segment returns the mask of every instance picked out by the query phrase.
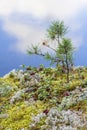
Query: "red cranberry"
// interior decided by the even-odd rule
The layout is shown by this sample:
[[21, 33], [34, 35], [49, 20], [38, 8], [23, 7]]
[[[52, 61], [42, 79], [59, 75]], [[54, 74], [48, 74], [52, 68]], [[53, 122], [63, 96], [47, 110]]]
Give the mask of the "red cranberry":
[[49, 111], [48, 110], [44, 110], [43, 113], [45, 113], [47, 115]]
[[63, 95], [68, 96], [69, 96], [69, 92], [67, 92]]
[[31, 76], [36, 74], [33, 72], [29, 74], [31, 75]]

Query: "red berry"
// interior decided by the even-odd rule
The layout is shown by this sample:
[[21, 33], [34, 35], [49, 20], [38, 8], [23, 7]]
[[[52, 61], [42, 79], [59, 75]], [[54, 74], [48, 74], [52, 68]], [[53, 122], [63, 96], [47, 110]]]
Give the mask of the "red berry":
[[47, 115], [49, 111], [48, 110], [44, 110], [43, 113], [45, 113]]

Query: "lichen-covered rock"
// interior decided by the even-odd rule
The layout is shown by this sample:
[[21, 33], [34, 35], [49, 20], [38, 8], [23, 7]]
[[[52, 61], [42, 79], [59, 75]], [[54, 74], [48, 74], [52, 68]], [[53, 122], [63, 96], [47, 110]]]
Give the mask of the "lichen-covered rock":
[[9, 94], [10, 94], [11, 90], [12, 92], [12, 87], [4, 83], [3, 82], [0, 86], [0, 94], [1, 96], [5, 96]]
[[0, 114], [0, 119], [5, 119], [9, 117], [9, 115], [7, 114]]
[[12, 96], [10, 100], [10, 104], [12, 104], [16, 101], [20, 100], [21, 99], [23, 94], [24, 94], [25, 90], [25, 89], [21, 90], [20, 90], [15, 93], [14, 96]]
[[66, 75], [64, 74], [59, 74], [58, 69], [52, 68], [38, 68], [28, 67], [21, 70], [14, 70], [9, 73], [2, 78], [0, 78], [0, 130], [33, 130], [31, 129], [38, 130], [86, 130], [87, 128], [87, 68], [79, 68], [72, 72], [70, 72], [70, 82], [66, 84]]
[[82, 117], [82, 113], [77, 111], [73, 111], [67, 110], [69, 111], [62, 110], [64, 111], [58, 111], [57, 108], [51, 108], [47, 115], [47, 116], [43, 113], [38, 114], [38, 115], [33, 117], [32, 120], [33, 122], [30, 126], [30, 128], [36, 128], [38, 127], [38, 123], [39, 125], [41, 121], [44, 117], [44, 122], [42, 126], [39, 128], [42, 130], [46, 129], [47, 130], [69, 130], [67, 129], [72, 130], [77, 130], [77, 128], [81, 128], [85, 126], [87, 123], [87, 121], [83, 115], [83, 119]]
[[61, 104], [58, 106], [62, 109], [69, 108], [70, 106], [75, 105], [79, 102], [84, 100], [87, 99], [87, 88], [82, 89], [82, 91], [79, 90], [79, 87], [78, 89], [76, 88], [75, 90], [71, 91], [69, 96], [67, 96], [63, 97]]

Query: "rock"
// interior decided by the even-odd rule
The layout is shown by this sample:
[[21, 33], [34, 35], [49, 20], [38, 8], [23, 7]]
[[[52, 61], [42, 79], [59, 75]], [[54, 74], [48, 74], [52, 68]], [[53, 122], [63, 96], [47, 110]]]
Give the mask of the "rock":
[[18, 100], [22, 98], [21, 96], [25, 93], [25, 92], [24, 88], [23, 90], [18, 90], [20, 91], [16, 92], [14, 96], [12, 96], [12, 98], [10, 100], [10, 104], [12, 104], [16, 101], [14, 100]]
[[60, 105], [59, 104], [59, 108], [60, 108], [64, 109], [68, 107], [68, 108], [74, 104], [74, 105], [83, 100], [87, 99], [87, 88], [82, 89], [82, 91], [79, 90], [79, 88], [76, 88], [76, 89], [72, 91], [70, 95], [68, 93], [68, 96], [63, 97], [63, 98]]
[[11, 92], [12, 91], [12, 87], [4, 83], [0, 86], [0, 94], [1, 96], [5, 96]]
[[10, 116], [7, 114], [0, 114], [0, 119], [4, 118], [8, 118]]
[[57, 108], [51, 108], [48, 112], [47, 116], [46, 113], [44, 116], [44, 113], [41, 113], [33, 117], [32, 118], [32, 122], [33, 120], [34, 124], [32, 123], [30, 126], [30, 127], [34, 127], [32, 126], [36, 127], [36, 126], [40, 121], [41, 119], [45, 117], [45, 123], [42, 127], [41, 125], [41, 128], [45, 129], [44, 128], [48, 130], [77, 130], [78, 127], [81, 128], [85, 126], [86, 126], [87, 122], [87, 120], [84, 119], [84, 117], [82, 117], [82, 113], [80, 111], [80, 115], [78, 111], [73, 111], [69, 110], [65, 111], [66, 110], [60, 111], [58, 111]]
[[17, 73], [15, 69], [12, 70], [7, 74], [4, 75], [3, 78], [7, 78], [11, 75], [9, 74], [13, 74], [15, 76]]

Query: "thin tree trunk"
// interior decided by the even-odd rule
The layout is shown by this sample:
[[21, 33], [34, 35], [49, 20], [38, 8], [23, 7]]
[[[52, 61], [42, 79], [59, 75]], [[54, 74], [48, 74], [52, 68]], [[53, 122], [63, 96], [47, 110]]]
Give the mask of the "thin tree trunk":
[[67, 51], [66, 54], [66, 62], [67, 74], [66, 75], [67, 83], [69, 83], [69, 67], [67, 57]]
[[60, 44], [59, 35], [59, 33], [57, 39], [58, 37], [58, 46]]

